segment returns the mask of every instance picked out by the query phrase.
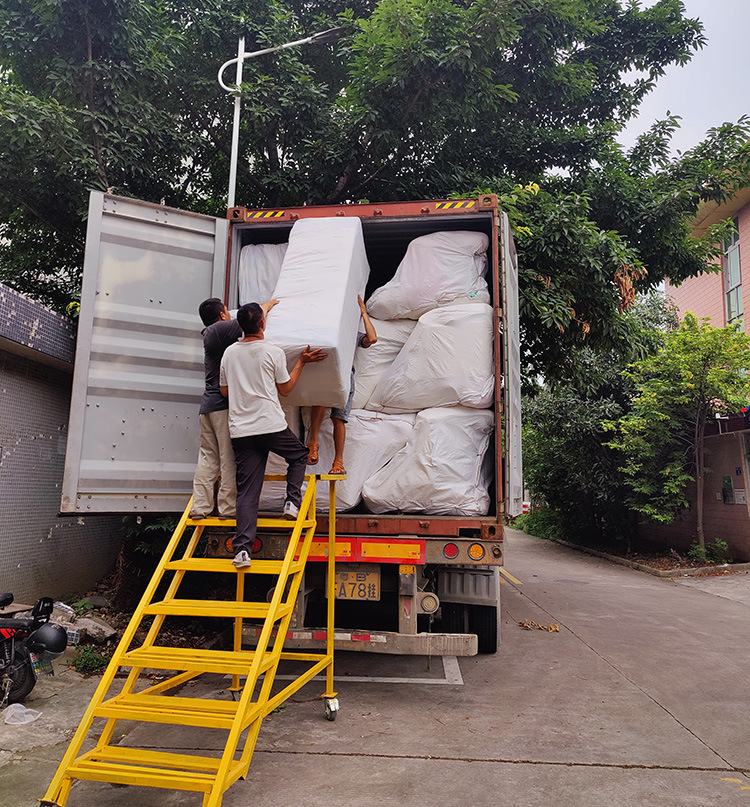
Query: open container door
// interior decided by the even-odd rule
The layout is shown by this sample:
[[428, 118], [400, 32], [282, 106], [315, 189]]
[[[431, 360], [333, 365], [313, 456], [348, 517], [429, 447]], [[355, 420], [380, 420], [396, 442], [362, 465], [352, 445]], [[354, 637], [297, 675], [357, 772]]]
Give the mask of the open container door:
[[518, 260], [507, 214], [501, 213], [500, 241], [503, 293], [503, 378], [505, 446], [505, 488], [504, 495], [506, 516], [519, 516], [523, 509], [523, 485], [521, 419], [520, 333], [519, 308]]
[[90, 200], [81, 304], [61, 511], [72, 513], [120, 512], [128, 513], [183, 511], [191, 491], [199, 438], [199, 405], [204, 384], [202, 324], [196, 310], [201, 301], [214, 295], [223, 299], [228, 221], [92, 191]]

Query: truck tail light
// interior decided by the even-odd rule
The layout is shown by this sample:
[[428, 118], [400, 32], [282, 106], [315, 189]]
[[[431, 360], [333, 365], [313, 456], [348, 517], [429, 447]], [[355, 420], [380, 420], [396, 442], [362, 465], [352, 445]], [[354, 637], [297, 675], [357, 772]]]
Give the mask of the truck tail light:
[[454, 543], [446, 543], [443, 548], [443, 552], [444, 556], [448, 559], [454, 559], [458, 556], [459, 552], [459, 547]]
[[257, 536], [254, 540], [253, 545], [251, 550], [251, 554], [256, 554], [260, 552], [262, 548], [262, 542]]
[[474, 560], [480, 560], [484, 557], [485, 551], [484, 546], [478, 543], [474, 543], [469, 546], [468, 553], [470, 558]]

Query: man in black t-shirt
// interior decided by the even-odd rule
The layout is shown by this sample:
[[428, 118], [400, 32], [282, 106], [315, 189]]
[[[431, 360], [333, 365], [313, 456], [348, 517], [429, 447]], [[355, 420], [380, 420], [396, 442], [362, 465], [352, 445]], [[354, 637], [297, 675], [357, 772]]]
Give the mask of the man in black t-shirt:
[[[199, 314], [205, 326], [203, 332], [205, 379], [205, 386], [200, 409], [200, 442], [199, 455], [193, 483], [193, 503], [190, 514], [190, 518], [206, 518], [214, 511], [214, 490], [217, 479], [221, 478], [216, 505], [219, 518], [234, 518], [236, 507], [235, 461], [228, 429], [228, 402], [219, 389], [219, 375], [222, 358], [227, 347], [243, 337], [242, 329], [231, 316], [223, 301], [218, 298], [209, 298], [199, 305]], [[265, 317], [279, 300], [272, 300], [261, 305]]]

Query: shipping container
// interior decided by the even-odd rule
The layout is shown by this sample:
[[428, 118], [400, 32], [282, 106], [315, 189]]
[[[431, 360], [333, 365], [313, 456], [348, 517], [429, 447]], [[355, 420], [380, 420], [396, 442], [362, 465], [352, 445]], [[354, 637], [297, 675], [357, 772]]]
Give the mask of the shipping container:
[[[503, 563], [503, 519], [523, 511], [520, 416], [520, 360], [517, 259], [507, 217], [492, 194], [472, 199], [305, 207], [268, 210], [234, 207], [221, 219], [97, 192], [91, 192], [73, 392], [61, 508], [65, 513], [158, 513], [183, 511], [191, 492], [198, 445], [198, 410], [204, 382], [198, 303], [210, 296], [222, 297], [230, 308], [237, 308], [239, 254], [244, 245], [286, 242], [293, 223], [301, 218], [347, 216], [360, 218], [371, 271], [366, 296], [392, 278], [412, 239], [434, 232], [464, 230], [488, 235], [488, 283], [494, 311], [495, 429], [490, 445], [494, 473], [489, 514], [478, 518], [402, 513], [375, 515], [360, 508], [337, 515], [337, 564], [341, 574], [374, 583], [361, 598], [341, 586], [345, 598], [337, 604], [337, 647], [375, 652], [462, 655], [495, 651], [499, 637], [499, 571]], [[328, 530], [326, 513], [318, 514], [321, 543], [306, 574], [287, 647], [324, 644], [317, 626], [323, 624], [324, 540]], [[282, 552], [281, 539], [259, 534], [257, 557], [276, 557]], [[227, 531], [215, 530], [208, 539], [214, 554], [230, 554]]]

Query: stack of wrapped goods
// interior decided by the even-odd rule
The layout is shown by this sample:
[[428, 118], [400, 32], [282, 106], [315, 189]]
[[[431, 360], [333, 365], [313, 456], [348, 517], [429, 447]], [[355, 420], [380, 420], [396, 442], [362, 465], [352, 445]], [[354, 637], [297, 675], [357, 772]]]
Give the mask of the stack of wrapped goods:
[[[487, 453], [494, 426], [493, 312], [486, 281], [488, 237], [481, 233], [457, 231], [435, 233], [413, 239], [393, 279], [375, 291], [366, 304], [379, 340], [372, 347], [355, 349], [358, 313], [355, 296], [362, 293], [369, 273], [358, 219], [304, 219], [293, 226], [287, 255], [271, 254], [277, 268], [268, 269], [269, 254], [251, 256], [266, 275], [277, 274], [272, 296], [282, 300], [269, 319], [267, 337], [286, 349], [291, 363], [307, 343], [326, 349], [333, 359], [311, 367], [319, 370], [301, 381], [294, 399], [284, 404], [344, 406], [353, 358], [355, 394], [347, 430], [344, 458], [348, 478], [337, 485], [337, 510], [352, 510], [362, 502], [370, 512], [430, 513], [437, 515], [479, 516], [488, 514], [492, 466]], [[327, 471], [333, 459], [333, 432], [330, 419], [325, 417], [319, 439], [319, 465], [309, 467], [310, 473]], [[283, 503], [283, 482], [265, 484], [260, 507], [277, 510]], [[301, 424], [309, 431], [310, 409], [285, 406], [290, 427], [299, 434]], [[285, 473], [284, 461], [272, 456], [266, 473]], [[319, 487], [318, 509], [328, 510], [327, 486]], [[265, 296], [255, 289], [256, 300]]]

